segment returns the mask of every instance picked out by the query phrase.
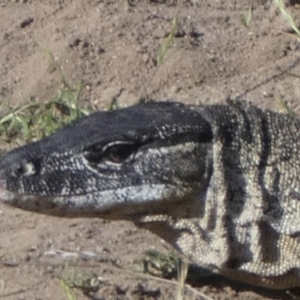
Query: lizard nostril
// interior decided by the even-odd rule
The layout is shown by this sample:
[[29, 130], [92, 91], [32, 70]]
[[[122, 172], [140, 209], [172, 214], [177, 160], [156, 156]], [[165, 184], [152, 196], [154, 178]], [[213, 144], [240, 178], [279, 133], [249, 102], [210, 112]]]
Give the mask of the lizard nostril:
[[15, 175], [20, 176], [26, 176], [33, 175], [35, 173], [35, 169], [34, 165], [30, 162], [25, 161], [21, 161], [17, 163], [16, 163], [14, 167], [14, 171]]

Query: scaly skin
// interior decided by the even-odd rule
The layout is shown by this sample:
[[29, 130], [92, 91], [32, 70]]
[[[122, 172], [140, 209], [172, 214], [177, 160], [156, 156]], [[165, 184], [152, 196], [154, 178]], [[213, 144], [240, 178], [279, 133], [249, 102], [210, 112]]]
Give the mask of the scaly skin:
[[65, 217], [94, 217], [130, 220], [162, 237], [194, 262], [234, 279], [260, 286], [278, 289], [300, 286], [300, 225], [299, 221], [300, 213], [300, 122], [280, 114], [262, 111], [256, 107], [241, 105], [189, 106], [173, 102], [150, 102], [111, 112], [99, 112], [83, 118], [42, 140], [14, 150], [2, 157], [0, 161], [0, 197], [5, 204], [40, 213]]

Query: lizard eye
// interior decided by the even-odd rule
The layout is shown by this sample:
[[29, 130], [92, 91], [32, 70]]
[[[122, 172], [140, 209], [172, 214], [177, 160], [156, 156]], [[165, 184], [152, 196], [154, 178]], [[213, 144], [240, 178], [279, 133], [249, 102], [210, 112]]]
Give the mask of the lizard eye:
[[119, 164], [126, 160], [130, 155], [137, 151], [138, 147], [140, 147], [136, 144], [131, 142], [118, 141], [120, 142], [114, 142], [107, 145], [103, 147], [99, 147], [98, 145], [95, 145], [89, 148], [87, 153], [86, 158], [90, 163], [97, 164], [105, 160], [116, 164]]
[[133, 144], [117, 144], [119, 145], [114, 145], [107, 148], [104, 153], [104, 157], [110, 161], [110, 162], [117, 163], [121, 163], [126, 160], [129, 156], [137, 150], [137, 146]]

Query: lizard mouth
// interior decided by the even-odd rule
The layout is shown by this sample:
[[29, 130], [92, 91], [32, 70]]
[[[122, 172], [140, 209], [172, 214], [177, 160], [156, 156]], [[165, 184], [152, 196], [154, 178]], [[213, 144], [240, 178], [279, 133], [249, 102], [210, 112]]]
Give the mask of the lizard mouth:
[[[118, 190], [113, 190], [99, 191], [92, 194], [60, 196], [48, 195], [37, 195], [21, 194], [7, 190], [4, 183], [0, 179], [0, 201], [10, 206], [20, 208], [24, 210], [55, 216], [72, 218], [77, 217], [101, 217], [109, 219], [129, 219], [129, 216], [137, 214], [139, 220], [145, 211], [145, 207], [148, 214], [151, 212], [155, 214], [163, 209], [167, 209], [171, 204], [186, 195], [189, 191], [185, 189], [177, 190], [172, 186], [169, 186], [167, 190], [165, 185], [158, 185], [154, 190], [152, 185], [146, 187], [144, 186], [136, 187], [135, 192], [129, 201], [126, 197], [131, 187], [125, 187]], [[161, 203], [161, 199], [165, 199], [167, 203]], [[146, 194], [147, 199], [144, 198]]]

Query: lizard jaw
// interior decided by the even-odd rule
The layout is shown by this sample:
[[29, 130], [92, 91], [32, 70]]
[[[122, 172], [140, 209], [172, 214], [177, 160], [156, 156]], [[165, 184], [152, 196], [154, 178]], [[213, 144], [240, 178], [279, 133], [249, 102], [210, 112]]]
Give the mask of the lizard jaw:
[[[58, 196], [54, 195], [46, 195], [22, 194], [10, 191], [5, 188], [5, 183], [0, 179], [0, 201], [10, 206], [33, 212], [38, 212], [44, 214], [62, 217], [99, 217], [115, 219], [128, 219], [130, 216], [144, 214], [145, 210], [141, 208], [144, 201], [147, 208], [148, 213], [155, 209], [153, 202], [156, 202], [159, 207], [161, 206], [161, 198], [167, 200], [167, 203], [162, 203], [162, 207], [167, 207], [190, 193], [189, 189], [176, 190], [172, 185], [168, 189], [163, 185], [157, 185], [155, 189], [152, 185], [136, 187], [133, 193], [128, 186], [118, 190], [112, 190], [102, 191], [91, 194]], [[131, 201], [125, 201], [127, 193], [132, 193]], [[118, 214], [118, 207], [122, 207], [124, 214]], [[159, 192], [159, 198], [153, 191]], [[112, 201], [115, 205], [110, 205]]]

